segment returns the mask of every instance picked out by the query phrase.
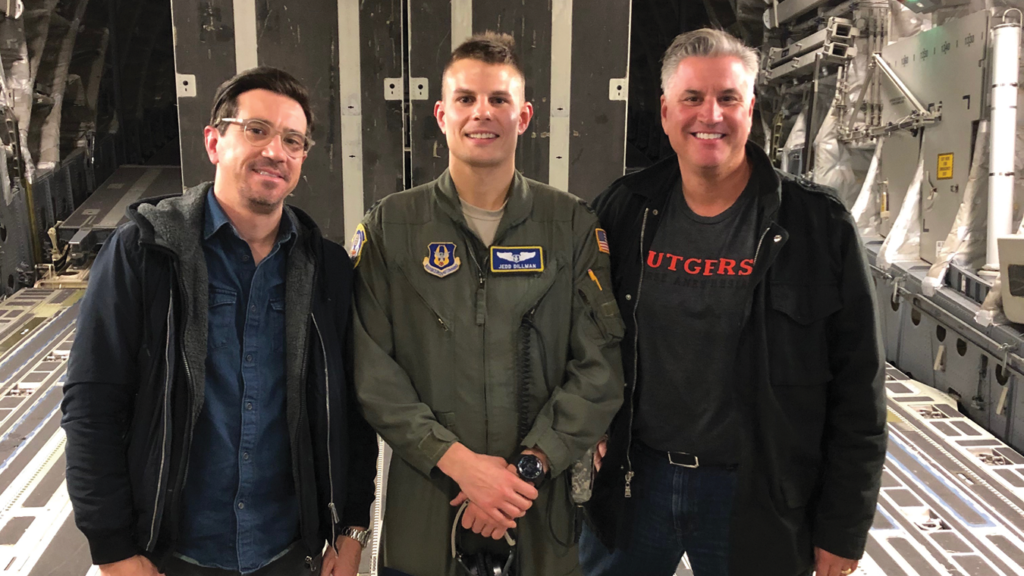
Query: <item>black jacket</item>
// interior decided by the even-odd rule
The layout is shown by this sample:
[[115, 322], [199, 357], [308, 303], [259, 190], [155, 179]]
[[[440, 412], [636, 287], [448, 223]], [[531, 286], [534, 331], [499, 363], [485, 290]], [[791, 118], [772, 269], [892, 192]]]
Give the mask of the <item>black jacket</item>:
[[[184, 195], [138, 202], [127, 210], [131, 221], [117, 230], [103, 246], [92, 268], [89, 287], [82, 303], [64, 391], [62, 426], [66, 433], [67, 482], [77, 525], [88, 539], [94, 564], [108, 563], [143, 553], [160, 567], [175, 546], [193, 429], [204, 400], [208, 283], [201, 242], [208, 184], [187, 190]], [[317, 557], [327, 539], [332, 542], [343, 525], [368, 526], [373, 493], [377, 447], [375, 435], [358, 411], [350, 376], [348, 331], [352, 266], [345, 249], [323, 238], [313, 221], [300, 211], [289, 207], [299, 234], [289, 248], [286, 278], [286, 329], [287, 418], [291, 443], [293, 472], [300, 508], [300, 538], [308, 556]]]
[[[759, 224], [761, 232], [748, 295], [751, 304], [736, 351], [722, 351], [736, 356], [738, 400], [744, 426], [730, 546], [730, 573], [793, 576], [811, 568], [815, 546], [846, 558], [861, 558], [873, 519], [887, 440], [884, 394], [884, 364], [872, 285], [854, 220], [830, 190], [775, 170], [762, 149], [748, 143], [747, 156], [759, 181]], [[625, 403], [612, 425], [608, 452], [587, 510], [592, 526], [606, 546], [621, 544], [635, 517], [626, 491], [633, 473], [628, 457], [638, 376], [636, 306], [642, 296], [643, 265], [674, 182], [681, 176], [675, 155], [643, 171], [620, 178], [594, 202], [611, 247], [613, 285], [627, 330], [621, 346], [627, 383]]]

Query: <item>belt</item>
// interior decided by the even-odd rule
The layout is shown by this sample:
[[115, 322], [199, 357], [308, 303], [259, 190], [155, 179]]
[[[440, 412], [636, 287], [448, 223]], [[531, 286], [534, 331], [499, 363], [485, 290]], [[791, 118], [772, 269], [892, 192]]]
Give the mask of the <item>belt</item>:
[[683, 452], [659, 450], [653, 448], [638, 440], [633, 445], [639, 450], [660, 457], [667, 457], [668, 462], [672, 465], [687, 468], [713, 468], [730, 471], [738, 469], [738, 463], [724, 461], [711, 456], [701, 456], [694, 454]]

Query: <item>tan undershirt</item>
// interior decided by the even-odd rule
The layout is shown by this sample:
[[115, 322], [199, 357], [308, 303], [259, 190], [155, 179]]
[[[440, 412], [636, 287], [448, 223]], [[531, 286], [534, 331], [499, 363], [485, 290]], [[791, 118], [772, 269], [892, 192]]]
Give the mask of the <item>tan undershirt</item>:
[[487, 210], [473, 206], [465, 202], [462, 202], [462, 210], [468, 226], [488, 248], [492, 243], [505, 209], [505, 204], [500, 209], [493, 211]]

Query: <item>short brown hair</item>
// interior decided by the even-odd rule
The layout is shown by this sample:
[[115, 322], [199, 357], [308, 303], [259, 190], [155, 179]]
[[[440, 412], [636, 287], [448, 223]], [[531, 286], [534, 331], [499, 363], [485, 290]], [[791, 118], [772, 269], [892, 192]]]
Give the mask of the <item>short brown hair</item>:
[[459, 60], [468, 59], [480, 61], [488, 64], [507, 65], [511, 66], [521, 77], [525, 78], [515, 51], [515, 42], [512, 36], [508, 34], [488, 31], [474, 35], [458, 46], [452, 53], [450, 59], [443, 70], [442, 79], [450, 67]]
[[287, 97], [297, 102], [303, 110], [307, 123], [306, 135], [312, 134], [314, 120], [310, 105], [308, 91], [294, 76], [280, 69], [264, 66], [250, 69], [240, 73], [221, 84], [216, 91], [210, 117], [210, 126], [217, 127], [222, 134], [226, 128], [226, 124], [222, 122], [222, 118], [230, 118], [237, 114], [238, 97], [245, 92], [258, 89], [267, 90]]

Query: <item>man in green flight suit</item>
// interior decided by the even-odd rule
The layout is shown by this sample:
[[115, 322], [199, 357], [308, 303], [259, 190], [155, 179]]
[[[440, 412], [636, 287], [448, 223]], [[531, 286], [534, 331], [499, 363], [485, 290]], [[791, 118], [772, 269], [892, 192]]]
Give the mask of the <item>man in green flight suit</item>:
[[435, 116], [449, 146], [449, 169], [433, 182], [387, 197], [371, 210], [355, 233], [351, 250], [356, 265], [354, 331], [356, 389], [368, 420], [394, 451], [388, 481], [383, 540], [383, 566], [418, 576], [455, 576], [460, 570], [452, 557], [449, 540], [458, 508], [468, 499], [461, 525], [496, 541], [514, 526], [519, 576], [579, 574], [569, 468], [603, 435], [622, 401], [623, 378], [618, 344], [624, 327], [611, 291], [607, 241], [594, 214], [578, 198], [522, 176], [515, 168], [516, 138], [526, 130], [534, 110], [524, 97], [524, 80], [509, 36], [489, 33], [474, 36], [455, 50], [444, 71], [441, 99], [435, 106]]

